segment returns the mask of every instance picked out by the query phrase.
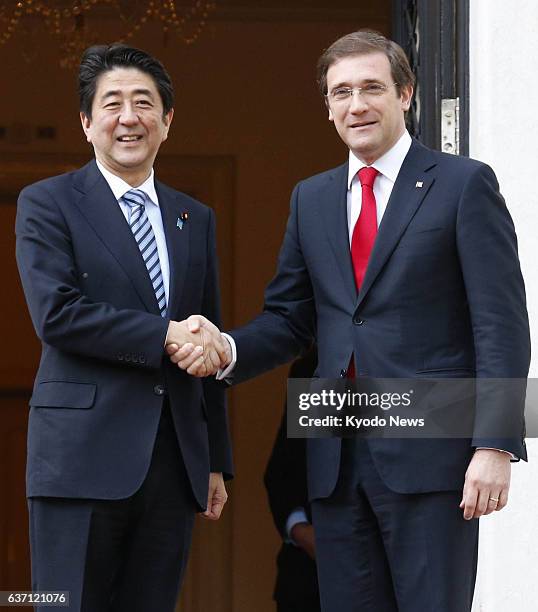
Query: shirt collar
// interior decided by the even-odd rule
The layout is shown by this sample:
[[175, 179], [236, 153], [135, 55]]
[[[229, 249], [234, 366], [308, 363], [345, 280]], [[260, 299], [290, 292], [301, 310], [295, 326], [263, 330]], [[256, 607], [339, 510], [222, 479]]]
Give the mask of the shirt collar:
[[[118, 201], [130, 190], [134, 188], [126, 182], [120, 177], [111, 172], [101, 163], [96, 159], [96, 163], [100, 171], [107, 182], [115, 197]], [[139, 186], [137, 188], [146, 193], [151, 202], [158, 206], [158, 200], [154, 182], [154, 171], [152, 167], [150, 174], [146, 180]]]
[[[379, 158], [371, 165], [381, 174], [390, 180], [394, 183], [405, 158], [412, 144], [412, 138], [406, 130], [392, 148]], [[348, 179], [348, 189], [350, 189], [352, 181], [360, 169], [366, 166], [350, 149], [349, 156]]]

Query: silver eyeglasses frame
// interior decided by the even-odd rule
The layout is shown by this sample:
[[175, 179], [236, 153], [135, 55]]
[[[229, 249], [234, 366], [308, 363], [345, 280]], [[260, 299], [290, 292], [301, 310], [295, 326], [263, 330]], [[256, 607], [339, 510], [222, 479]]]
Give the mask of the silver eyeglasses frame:
[[[380, 83], [370, 83], [362, 87], [337, 87], [332, 91], [324, 95], [326, 102], [340, 103], [349, 102], [352, 98], [355, 92], [364, 98], [372, 98], [379, 97], [385, 94], [390, 87], [399, 85], [395, 82], [388, 85]], [[335, 92], [339, 93], [340, 97], [336, 97]], [[368, 89], [373, 87], [375, 89]]]

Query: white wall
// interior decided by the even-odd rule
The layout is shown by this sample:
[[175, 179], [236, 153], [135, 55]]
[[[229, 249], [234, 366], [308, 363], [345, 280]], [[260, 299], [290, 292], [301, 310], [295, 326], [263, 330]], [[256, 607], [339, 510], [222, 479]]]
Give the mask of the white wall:
[[[470, 31], [470, 156], [491, 164], [494, 169], [516, 226], [521, 262], [526, 285], [533, 346], [538, 346], [538, 289], [537, 241], [538, 219], [538, 2], [534, 0], [471, 0]], [[529, 439], [529, 464], [520, 463], [513, 466], [510, 499], [507, 509], [481, 520], [479, 571], [474, 610], [482, 612], [533, 612], [538, 609], [538, 444], [536, 439]], [[531, 366], [531, 376], [537, 376], [538, 361], [535, 357]]]

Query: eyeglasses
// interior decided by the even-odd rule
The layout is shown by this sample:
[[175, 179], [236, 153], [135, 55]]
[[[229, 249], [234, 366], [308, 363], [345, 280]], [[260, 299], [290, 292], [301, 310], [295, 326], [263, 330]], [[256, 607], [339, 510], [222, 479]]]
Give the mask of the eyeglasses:
[[327, 94], [325, 94], [325, 98], [329, 102], [337, 103], [350, 102], [355, 92], [362, 96], [364, 100], [372, 100], [385, 94], [389, 87], [393, 85], [397, 86], [399, 83], [394, 83], [389, 86], [379, 83], [370, 83], [362, 87], [357, 87], [353, 88], [347, 87], [337, 87]]

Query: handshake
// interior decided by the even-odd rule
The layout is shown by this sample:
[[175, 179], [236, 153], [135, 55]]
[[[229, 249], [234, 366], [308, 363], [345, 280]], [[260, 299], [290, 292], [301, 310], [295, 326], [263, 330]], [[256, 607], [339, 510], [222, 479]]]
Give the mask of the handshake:
[[206, 377], [214, 374], [220, 369], [226, 368], [232, 362], [232, 352], [230, 344], [217, 327], [202, 315], [192, 315], [182, 322], [170, 321], [165, 344], [167, 353], [173, 363], [191, 375], [198, 377]]

